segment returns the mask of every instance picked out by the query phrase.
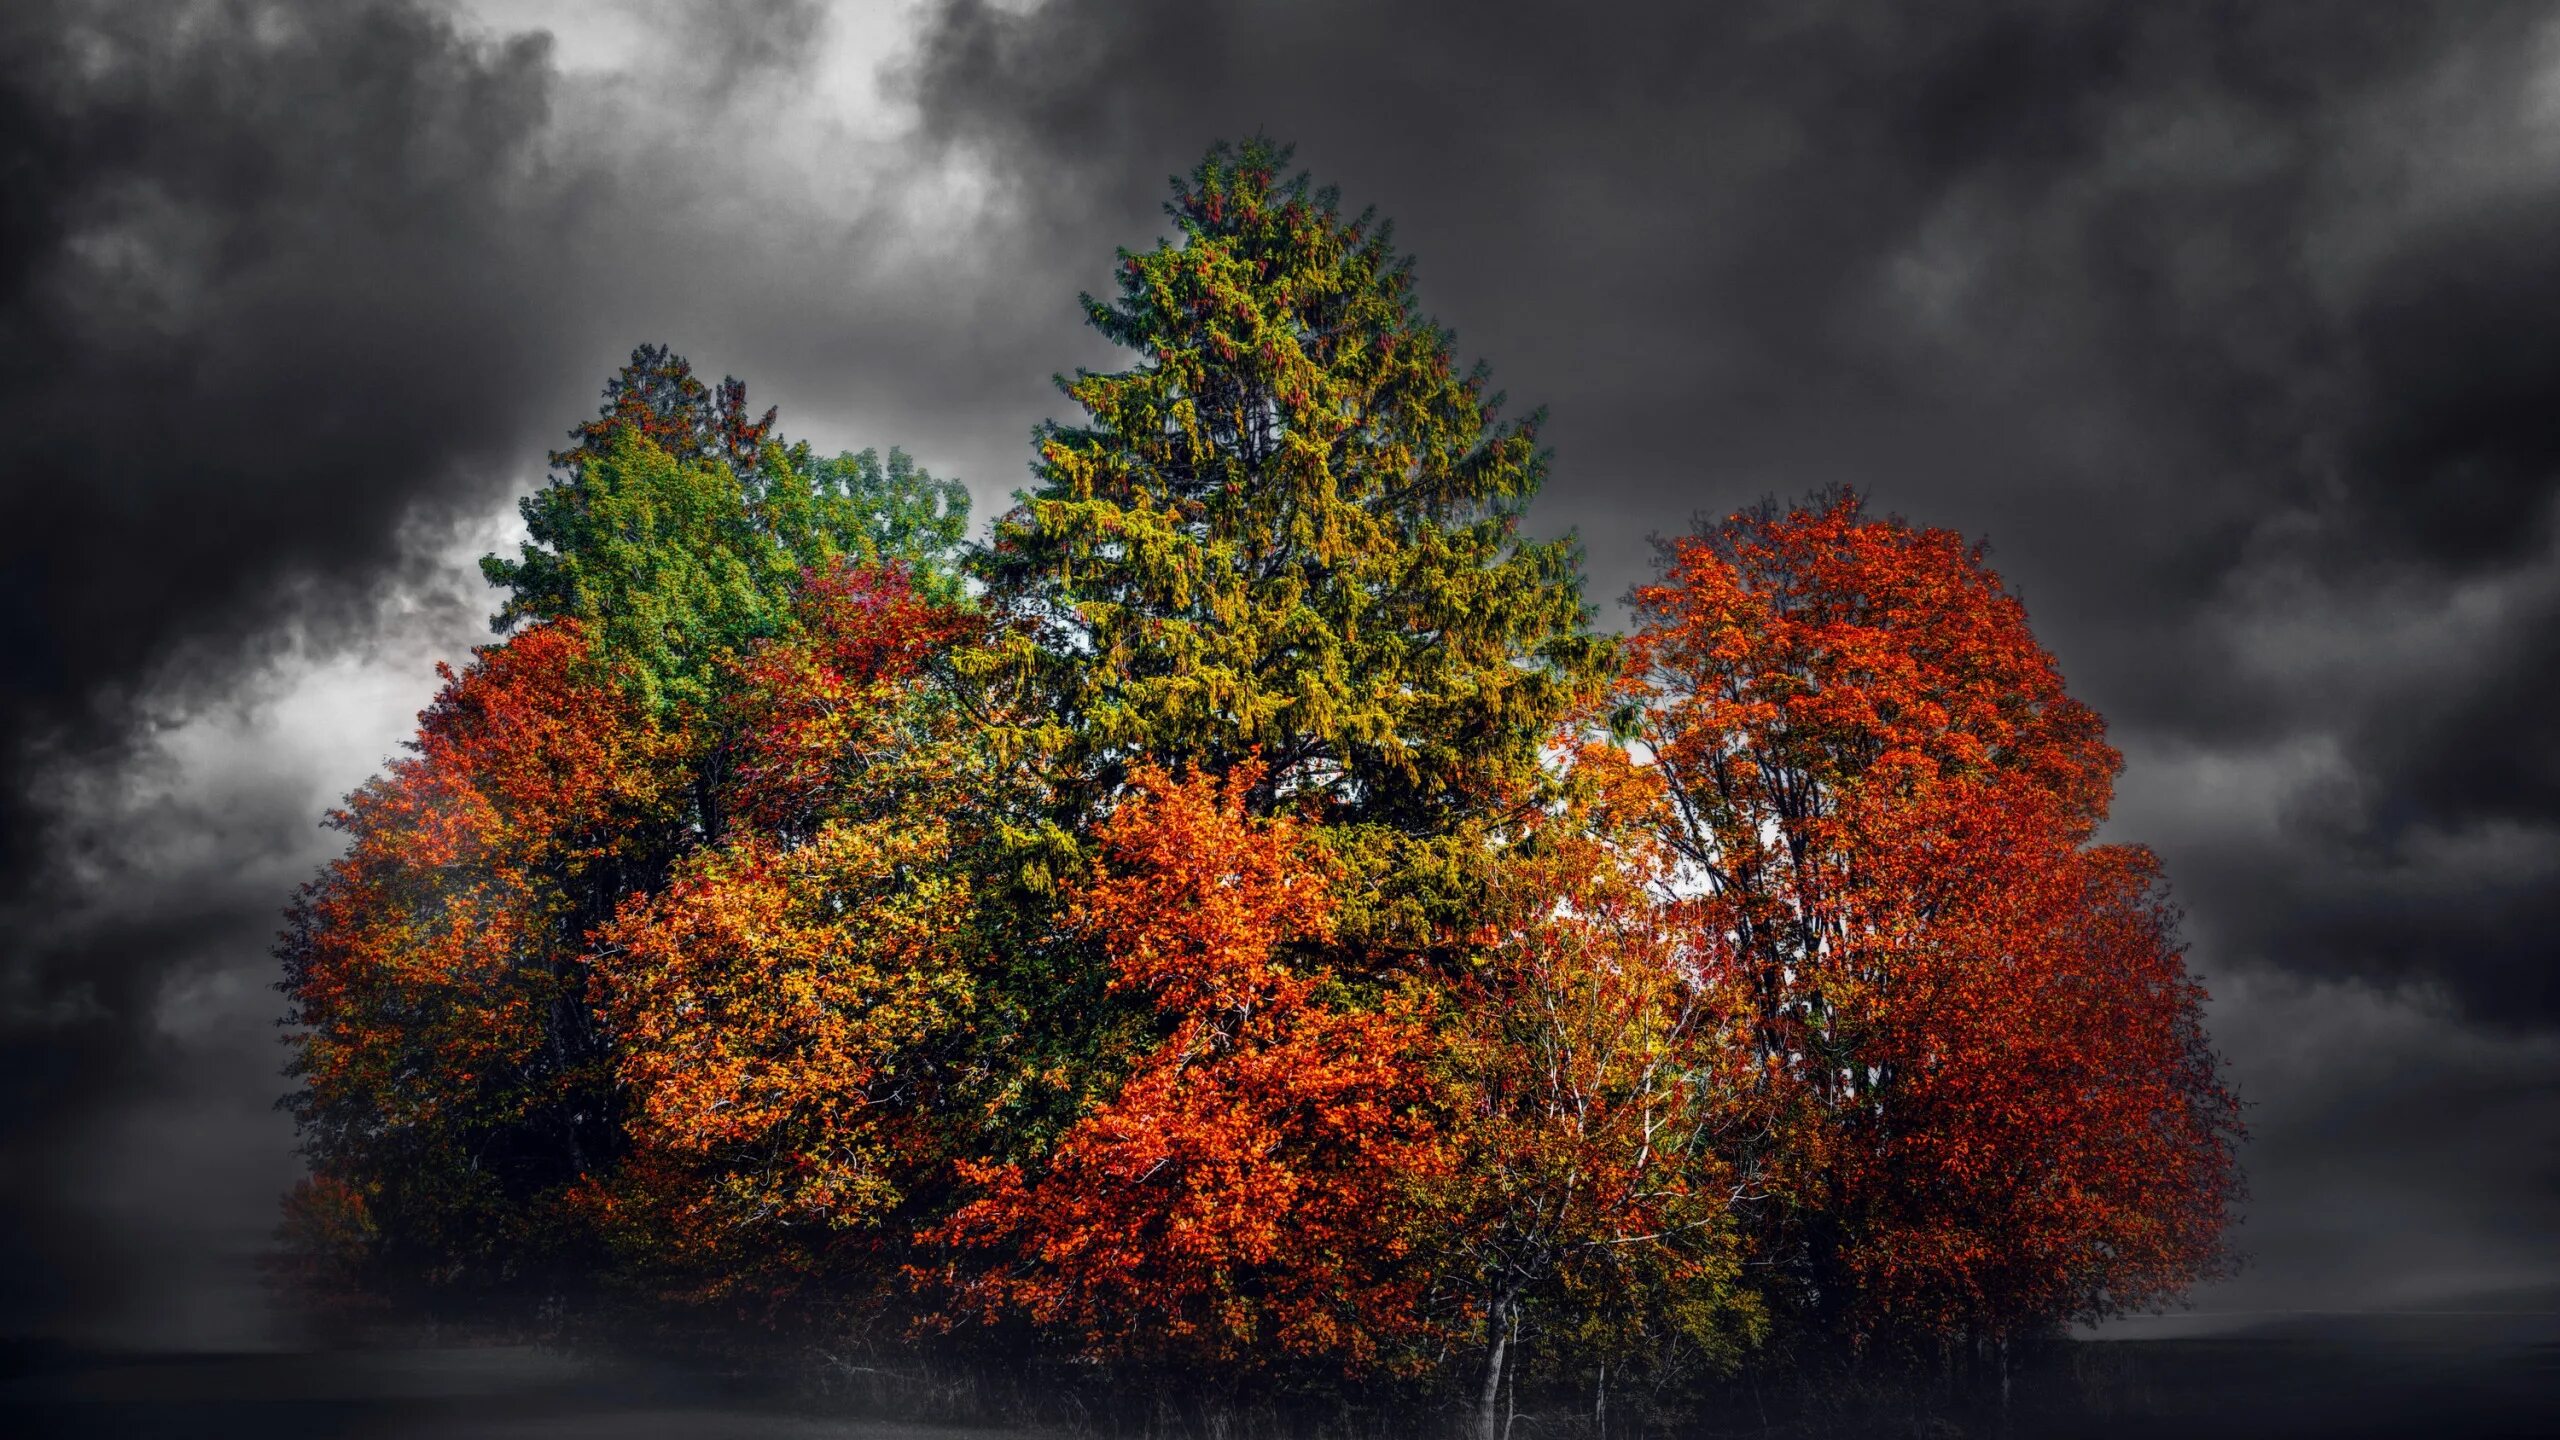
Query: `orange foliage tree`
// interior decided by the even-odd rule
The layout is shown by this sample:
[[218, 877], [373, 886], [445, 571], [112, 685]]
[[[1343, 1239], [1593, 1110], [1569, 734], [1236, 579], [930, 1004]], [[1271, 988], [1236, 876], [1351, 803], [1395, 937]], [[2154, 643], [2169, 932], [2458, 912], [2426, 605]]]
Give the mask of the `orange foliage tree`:
[[2235, 1194], [2236, 1107], [2203, 1037], [2200, 988], [2185, 974], [2147, 852], [2091, 845], [2119, 765], [2095, 713], [2072, 699], [1999, 577], [1956, 535], [1870, 516], [1845, 492], [1805, 508], [1753, 512], [1669, 545], [1662, 582], [1638, 589], [1644, 740], [1669, 789], [1667, 837], [1697, 891], [1701, 928], [1742, 986], [1763, 1096], [1787, 1135], [1773, 1158], [1772, 1188], [1787, 1201], [1762, 1236], [1821, 1328], [1836, 1334], [1992, 1338], [2157, 1302], [2220, 1267], [2224, 1212]]
[[[642, 347], [525, 512], [534, 544], [483, 569], [512, 593], [498, 624], [519, 629], [447, 679], [408, 756], [330, 816], [350, 847], [300, 898], [281, 946], [298, 1089], [290, 1097], [315, 1174], [288, 1214], [296, 1243], [339, 1268], [470, 1292], [516, 1285], [546, 1293], [596, 1280], [602, 1237], [628, 1267], [692, 1292], [729, 1290], [744, 1216], [822, 1232], [880, 1203], [892, 1139], [868, 1126], [916, 1081], [921, 1042], [966, 1002], [940, 937], [972, 889], [948, 862], [950, 825], [904, 826], [896, 816], [965, 814], [972, 767], [926, 694], [925, 660], [963, 638], [948, 561], [966, 505], [899, 455], [822, 462], [747, 415], [737, 382], [711, 390], [662, 347]], [[741, 1156], [765, 1143], [761, 1183]]]
[[1163, 1031], [1109, 1098], [1076, 1121], [1037, 1165], [962, 1163], [960, 1175], [979, 1192], [952, 1215], [937, 1236], [958, 1253], [938, 1275], [957, 1290], [956, 1311], [991, 1323], [1021, 1317], [1101, 1357], [1209, 1359], [1251, 1369], [1322, 1357], [1356, 1369], [1398, 1364], [1426, 1331], [1427, 1272], [1416, 1257], [1417, 1195], [1449, 1167], [1427, 1066], [1432, 1036], [1407, 1004], [1393, 997], [1374, 1007], [1351, 1006], [1307, 947], [1328, 935], [1332, 905], [1326, 862], [1291, 821], [1249, 819], [1244, 800], [1262, 775], [1248, 763], [1220, 783], [1140, 768], [1133, 793], [1100, 827], [1101, 871], [1074, 901], [1068, 923], [1101, 946], [1116, 990], [1145, 997]]
[[949, 1043], [972, 1009], [971, 885], [954, 847], [953, 800], [971, 769], [924, 698], [923, 660], [959, 633], [956, 612], [924, 601], [897, 569], [841, 569], [809, 579], [796, 603], [799, 628], [747, 657], [725, 722], [723, 836], [684, 859], [661, 891], [631, 894], [592, 939], [597, 1014], [612, 1045], [630, 1153], [614, 1175], [597, 1174], [582, 1198], [633, 1268], [683, 1293], [767, 1302], [808, 1298], [812, 1285], [831, 1284], [848, 1300], [877, 1289], [861, 1282], [896, 1245], [881, 1229], [938, 1153], [934, 1119]]

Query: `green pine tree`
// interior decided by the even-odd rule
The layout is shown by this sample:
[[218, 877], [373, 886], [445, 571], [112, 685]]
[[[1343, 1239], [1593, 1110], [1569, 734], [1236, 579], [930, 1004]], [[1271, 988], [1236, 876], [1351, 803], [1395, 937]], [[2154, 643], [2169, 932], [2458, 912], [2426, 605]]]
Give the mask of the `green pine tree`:
[[1412, 267], [1374, 212], [1345, 216], [1335, 191], [1286, 172], [1290, 151], [1259, 139], [1212, 149], [1165, 206], [1180, 234], [1145, 253], [1120, 252], [1116, 298], [1083, 297], [1092, 326], [1137, 356], [1130, 369], [1059, 380], [1086, 417], [1037, 431], [1036, 483], [997, 524], [981, 565], [991, 598], [1021, 622], [1010, 660], [1037, 674], [1047, 722], [1034, 744], [1086, 778], [1088, 798], [1110, 793], [1139, 756], [1221, 772], [1256, 753], [1270, 770], [1259, 803], [1310, 808], [1349, 847], [1408, 868], [1438, 864], [1406, 842], [1447, 838], [1535, 789], [1540, 745], [1608, 666], [1608, 647], [1588, 631], [1573, 540], [1527, 541], [1519, 524], [1547, 469], [1535, 414], [1507, 420], [1483, 366], [1458, 369], [1449, 333], [1416, 309]]

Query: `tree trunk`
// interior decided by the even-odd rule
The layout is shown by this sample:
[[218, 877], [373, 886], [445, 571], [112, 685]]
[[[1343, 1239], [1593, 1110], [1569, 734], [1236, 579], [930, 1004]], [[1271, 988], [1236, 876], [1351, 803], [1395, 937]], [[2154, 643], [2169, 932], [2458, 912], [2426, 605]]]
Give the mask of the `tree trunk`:
[[1501, 1419], [1500, 1405], [1510, 1334], [1506, 1305], [1498, 1302], [1489, 1308], [1488, 1319], [1491, 1337], [1479, 1408], [1478, 1440], [1500, 1440], [1504, 1429]]
[[1516, 1361], [1508, 1368], [1505, 1384], [1505, 1414], [1502, 1430], [1502, 1440], [1511, 1440], [1517, 1416], [1516, 1389], [1517, 1368]]
[[1594, 1428], [1597, 1440], [1607, 1440], [1607, 1367], [1604, 1361], [1599, 1367], [1595, 1391]]

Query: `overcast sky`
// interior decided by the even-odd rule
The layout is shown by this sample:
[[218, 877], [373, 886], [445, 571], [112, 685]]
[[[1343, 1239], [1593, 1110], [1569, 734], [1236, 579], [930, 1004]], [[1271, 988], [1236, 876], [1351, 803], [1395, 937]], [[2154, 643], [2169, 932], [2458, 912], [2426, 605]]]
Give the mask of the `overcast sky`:
[[0, 601], [0, 1328], [208, 1345], [255, 1335], [249, 1263], [296, 1168], [278, 1094], [271, 937], [292, 888], [329, 854], [319, 812], [381, 764], [494, 605], [469, 561], [508, 539], [512, 502], [633, 343], [658, 339], [782, 407], [786, 428], [828, 447], [900, 444], [1000, 509], [1063, 369], [1109, 363], [1074, 302], [1164, 230], [1163, 183], [1214, 139], [1264, 131], [1397, 227], [1426, 303], [1519, 403], [1549, 406], [1555, 474], [1533, 523], [1584, 537], [1594, 598], [1611, 602], [1646, 571], [1649, 535], [1760, 497], [1854, 480], [1889, 510], [1986, 538], [2080, 695], [2104, 711], [2128, 760], [2111, 834], [2164, 855], [2252, 1126], [2247, 1272], [2196, 1297], [2202, 1311], [2469, 1306], [2560, 1279], [2560, 519], [2560, 11], [2491, 5], [1238, 3], [1162, 0], [697, 6], [680, 0], [127, 4], [13, 0], [0, 20]]

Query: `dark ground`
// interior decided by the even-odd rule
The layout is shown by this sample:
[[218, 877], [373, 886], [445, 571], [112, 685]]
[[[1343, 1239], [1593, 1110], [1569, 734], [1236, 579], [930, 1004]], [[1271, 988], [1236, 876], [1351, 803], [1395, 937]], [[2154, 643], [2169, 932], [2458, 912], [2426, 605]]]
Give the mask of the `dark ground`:
[[[778, 1392], [766, 1384], [659, 1362], [520, 1347], [432, 1346], [243, 1353], [122, 1353], [27, 1343], [0, 1353], [0, 1430], [13, 1435], [101, 1437], [260, 1437], [264, 1440], [456, 1440], [460, 1437], [847, 1437], [851, 1440], [1024, 1440], [1047, 1434], [1262, 1435], [1275, 1433], [1268, 1418], [1231, 1425], [1169, 1419], [1045, 1428], [883, 1420], [878, 1389], [867, 1404]], [[1816, 1416], [1767, 1393], [1671, 1434], [1706, 1436], [2073, 1436], [2211, 1440], [2215, 1437], [2560, 1436], [2560, 1318], [2503, 1315], [2291, 1320], [2214, 1338], [2080, 1341], [2018, 1375], [2008, 1411], [1944, 1400], [1816, 1402]], [[1514, 1440], [1591, 1435], [1588, 1419], [1521, 1411]], [[1440, 1423], [1428, 1416], [1362, 1424], [1362, 1434], [1425, 1433]]]

